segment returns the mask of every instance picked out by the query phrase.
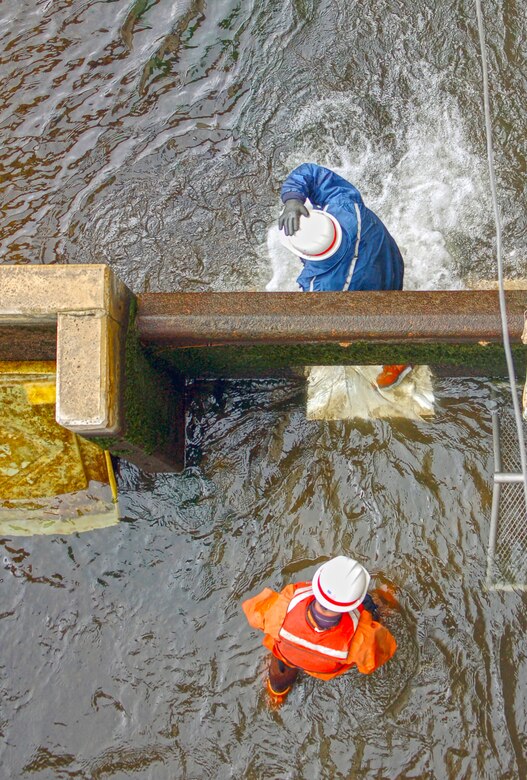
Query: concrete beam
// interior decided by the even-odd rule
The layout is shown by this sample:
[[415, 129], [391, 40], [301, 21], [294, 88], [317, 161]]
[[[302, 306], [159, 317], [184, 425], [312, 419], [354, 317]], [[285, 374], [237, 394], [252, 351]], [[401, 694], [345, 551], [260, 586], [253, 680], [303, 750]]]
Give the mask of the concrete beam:
[[[489, 290], [479, 291], [408, 291], [331, 293], [202, 293], [145, 294], [138, 297], [138, 334], [142, 343], [176, 370], [193, 377], [276, 375], [293, 375], [296, 367], [311, 365], [362, 365], [406, 362], [431, 365], [438, 373], [461, 375], [507, 375], [503, 352], [498, 292]], [[509, 332], [518, 367], [523, 370], [526, 358], [521, 339], [527, 302], [527, 289], [506, 292]]]
[[103, 311], [119, 323], [126, 317], [129, 298], [129, 291], [108, 266], [102, 264], [80, 265], [0, 266], [0, 288], [2, 292], [0, 303], [0, 323], [10, 321], [16, 318], [17, 326], [25, 322], [34, 325], [38, 322], [56, 322], [57, 314], [61, 312]]
[[[93, 438], [115, 454], [125, 457], [146, 471], [172, 471], [184, 468], [184, 408], [180, 382], [167, 375], [165, 369], [155, 368], [147, 359], [138, 343], [131, 309], [135, 312], [134, 297], [106, 265], [53, 266], [0, 266], [0, 354], [3, 360], [56, 359], [57, 392], [56, 419], [60, 425], [86, 438]], [[53, 335], [57, 347], [50, 356]]]

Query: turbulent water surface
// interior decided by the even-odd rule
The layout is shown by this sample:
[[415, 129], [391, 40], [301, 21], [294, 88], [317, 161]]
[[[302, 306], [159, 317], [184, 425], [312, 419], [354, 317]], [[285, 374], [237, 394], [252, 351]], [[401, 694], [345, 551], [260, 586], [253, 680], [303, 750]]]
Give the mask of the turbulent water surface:
[[[523, 594], [485, 589], [492, 470], [489, 381], [436, 379], [437, 415], [426, 422], [319, 422], [306, 420], [303, 392], [297, 385], [277, 381], [196, 383], [189, 387], [189, 466], [182, 475], [147, 476], [122, 462], [118, 474], [123, 521], [117, 527], [72, 537], [2, 538], [1, 764], [3, 777], [200, 780], [204, 778], [517, 778], [527, 774], [526, 612]], [[134, 291], [293, 289], [296, 270], [276, 244], [279, 183], [295, 164], [308, 160], [328, 165], [351, 179], [394, 234], [406, 258], [407, 288], [464, 288], [475, 277], [495, 277], [494, 233], [486, 167], [480, 64], [474, 3], [424, 0], [246, 0], [22, 0], [0, 4], [2, 130], [0, 239], [3, 263], [108, 263]], [[244, 619], [239, 603], [259, 589], [309, 577], [320, 562], [344, 551], [368, 565], [377, 583], [394, 587], [401, 606], [384, 614], [400, 645], [394, 660], [370, 677], [352, 673], [327, 683], [304, 677], [281, 710], [269, 710], [263, 690], [266, 652]], [[525, 46], [527, 22], [521, 2], [497, 0], [485, 4], [500, 206], [503, 215], [506, 274], [525, 276]]]

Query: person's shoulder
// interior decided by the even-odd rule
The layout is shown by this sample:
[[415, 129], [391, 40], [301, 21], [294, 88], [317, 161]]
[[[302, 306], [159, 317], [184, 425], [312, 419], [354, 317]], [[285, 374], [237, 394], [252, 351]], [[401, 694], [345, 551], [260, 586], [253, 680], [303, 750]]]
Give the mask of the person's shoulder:
[[338, 220], [341, 226], [345, 227], [351, 224], [356, 226], [357, 220], [357, 207], [360, 207], [360, 202], [344, 194], [336, 194], [330, 201], [326, 207], [328, 212]]
[[294, 583], [295, 592], [300, 589], [309, 589], [313, 586], [312, 585], [311, 581], [304, 581], [300, 582]]

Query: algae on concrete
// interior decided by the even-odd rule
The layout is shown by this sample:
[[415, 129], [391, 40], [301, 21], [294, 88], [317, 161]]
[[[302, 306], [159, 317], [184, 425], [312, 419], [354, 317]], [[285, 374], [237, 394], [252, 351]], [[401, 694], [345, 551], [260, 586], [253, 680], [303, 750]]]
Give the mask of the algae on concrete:
[[[409, 363], [413, 365], [428, 365], [444, 374], [501, 377], [508, 376], [503, 346], [498, 343], [404, 343], [356, 342], [343, 344], [319, 342], [315, 343], [193, 347], [174, 348], [156, 347], [151, 349], [152, 354], [174, 370], [188, 377], [196, 378], [229, 377], [233, 378], [257, 376], [289, 376], [298, 374], [298, 369], [305, 366], [320, 365], [373, 365]], [[521, 344], [515, 344], [511, 346], [518, 376], [524, 376], [527, 363], [525, 347]]]
[[139, 342], [135, 321], [137, 309], [136, 302], [132, 298], [124, 349], [124, 374], [121, 399], [122, 431], [119, 435], [107, 437], [93, 437], [99, 444], [116, 455], [132, 461], [147, 471], [174, 471], [183, 469], [185, 444], [184, 429], [184, 379], [177, 374], [169, 374], [165, 366], [154, 357], [150, 357]]

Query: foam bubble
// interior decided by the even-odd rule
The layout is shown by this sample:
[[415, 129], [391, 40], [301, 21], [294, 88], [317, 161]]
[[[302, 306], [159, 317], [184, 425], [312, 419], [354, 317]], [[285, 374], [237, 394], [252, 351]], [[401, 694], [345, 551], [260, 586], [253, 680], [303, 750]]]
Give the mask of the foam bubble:
[[275, 225], [268, 230], [267, 239], [267, 254], [271, 261], [272, 277], [265, 287], [266, 291], [298, 291], [299, 289], [296, 279], [300, 272], [301, 268], [301, 264], [296, 256], [285, 248], [280, 241], [278, 227]]

